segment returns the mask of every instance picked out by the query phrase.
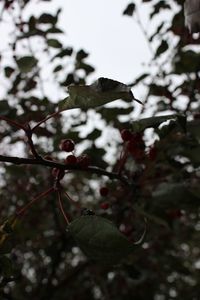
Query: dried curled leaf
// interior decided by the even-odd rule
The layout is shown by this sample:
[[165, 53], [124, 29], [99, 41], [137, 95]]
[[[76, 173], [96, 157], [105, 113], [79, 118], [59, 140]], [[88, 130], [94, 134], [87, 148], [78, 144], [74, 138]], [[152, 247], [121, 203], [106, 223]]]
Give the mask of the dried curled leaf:
[[97, 107], [113, 101], [118, 99], [122, 99], [128, 101], [135, 100], [141, 104], [140, 100], [135, 99], [131, 91], [130, 87], [120, 82], [105, 78], [100, 78], [91, 85], [70, 85], [68, 88], [69, 96], [60, 103], [60, 109], [65, 110], [75, 108], [80, 108], [85, 109]]
[[[102, 217], [94, 215], [84, 215], [79, 218], [75, 219], [68, 227], [70, 233], [76, 241], [79, 246], [84, 253], [91, 259], [110, 264], [115, 264], [119, 262], [129, 254], [133, 251], [136, 243], [132, 243], [122, 234], [112, 222]], [[143, 233], [142, 240], [143, 240], [144, 235]], [[141, 243], [141, 238], [139, 242]]]

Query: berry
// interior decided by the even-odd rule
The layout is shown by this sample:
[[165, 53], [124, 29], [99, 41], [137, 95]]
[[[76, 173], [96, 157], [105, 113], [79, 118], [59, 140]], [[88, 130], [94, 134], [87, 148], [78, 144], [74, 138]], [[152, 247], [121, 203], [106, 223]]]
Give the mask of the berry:
[[99, 193], [100, 191], [100, 195], [104, 197], [106, 197], [108, 195], [109, 191], [110, 190], [106, 187], [101, 187]]
[[124, 128], [121, 132], [121, 137], [123, 141], [127, 141], [131, 140], [132, 136], [132, 134], [129, 130], [125, 129]]
[[77, 163], [77, 159], [76, 156], [72, 155], [70, 155], [66, 157], [65, 162], [65, 163], [70, 164], [76, 164]]
[[77, 158], [77, 162], [82, 168], [86, 168], [90, 165], [91, 161], [90, 157], [86, 154], [83, 154]]
[[100, 204], [100, 208], [104, 210], [107, 210], [109, 208], [109, 204], [110, 203], [104, 202]]
[[74, 141], [70, 139], [65, 139], [67, 140], [62, 140], [59, 146], [60, 150], [64, 151], [69, 152], [73, 151], [75, 146]]

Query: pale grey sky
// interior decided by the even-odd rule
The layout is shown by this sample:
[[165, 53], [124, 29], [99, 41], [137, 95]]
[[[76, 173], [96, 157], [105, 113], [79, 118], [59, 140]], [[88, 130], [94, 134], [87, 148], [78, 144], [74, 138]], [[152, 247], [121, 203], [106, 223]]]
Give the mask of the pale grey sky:
[[[133, 18], [122, 16], [122, 13], [128, 2], [127, 0], [64, 0], [58, 0], [52, 2], [52, 10], [56, 7], [62, 7], [63, 11], [60, 18], [61, 24], [66, 32], [67, 43], [69, 43], [77, 49], [83, 48], [90, 53], [89, 61], [96, 69], [95, 76], [91, 76], [91, 80], [97, 77], [103, 76], [125, 82], [131, 81], [139, 74], [143, 72], [142, 62], [148, 62], [151, 56], [145, 40], [138, 26]], [[145, 17], [145, 7], [143, 7], [142, 12]], [[44, 9], [48, 6], [44, 5]]]
[[127, 0], [100, 0], [65, 0], [67, 1], [62, 1], [64, 10], [61, 19], [62, 24], [66, 30], [69, 41], [77, 48], [82, 47], [90, 53], [90, 61], [96, 68], [96, 75], [116, 79], [123, 82], [132, 81], [134, 77], [143, 71], [141, 64], [145, 61], [147, 62], [150, 58], [150, 54], [145, 40], [138, 26], [133, 18], [122, 16], [122, 13], [127, 4]]

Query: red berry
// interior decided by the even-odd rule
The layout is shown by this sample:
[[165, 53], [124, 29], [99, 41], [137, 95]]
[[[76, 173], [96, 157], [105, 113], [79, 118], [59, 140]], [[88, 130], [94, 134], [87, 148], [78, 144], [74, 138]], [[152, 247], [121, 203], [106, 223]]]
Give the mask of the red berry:
[[121, 132], [121, 137], [123, 141], [128, 141], [132, 138], [132, 134], [129, 130], [125, 129], [124, 128]]
[[101, 187], [100, 190], [100, 195], [104, 197], [106, 197], [108, 195], [109, 191], [110, 190], [106, 187]]
[[59, 148], [63, 151], [69, 152], [73, 151], [75, 146], [74, 141], [70, 139], [65, 139], [67, 140], [62, 140], [59, 146]]
[[90, 165], [91, 161], [90, 157], [86, 154], [83, 154], [77, 158], [77, 162], [82, 168], [86, 168]]
[[100, 204], [100, 208], [104, 210], [107, 210], [109, 208], [109, 204], [106, 202], [104, 202]]
[[65, 163], [70, 164], [76, 164], [77, 163], [77, 159], [74, 155], [70, 155], [66, 157], [65, 162]]

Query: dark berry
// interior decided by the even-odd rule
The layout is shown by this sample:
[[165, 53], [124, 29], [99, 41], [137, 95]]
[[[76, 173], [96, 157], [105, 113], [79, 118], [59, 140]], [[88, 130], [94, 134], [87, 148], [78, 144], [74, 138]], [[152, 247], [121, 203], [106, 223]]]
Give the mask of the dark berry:
[[70, 164], [76, 164], [77, 163], [77, 159], [76, 156], [72, 155], [70, 155], [66, 157], [65, 162], [65, 163]]
[[121, 133], [121, 137], [123, 141], [128, 141], [132, 138], [132, 134], [129, 130], [125, 129], [124, 129], [119, 133]]
[[77, 162], [82, 168], [86, 168], [90, 165], [91, 161], [90, 157], [86, 154], [83, 154], [77, 158]]
[[62, 140], [59, 146], [59, 148], [63, 151], [69, 152], [73, 151], [75, 146], [74, 141], [70, 139], [65, 139], [67, 140]]
[[109, 204], [110, 203], [104, 202], [100, 204], [100, 208], [104, 210], [107, 210], [109, 208]]
[[100, 195], [104, 197], [106, 197], [108, 195], [109, 191], [110, 190], [106, 187], [101, 187], [99, 193], [100, 191]]

